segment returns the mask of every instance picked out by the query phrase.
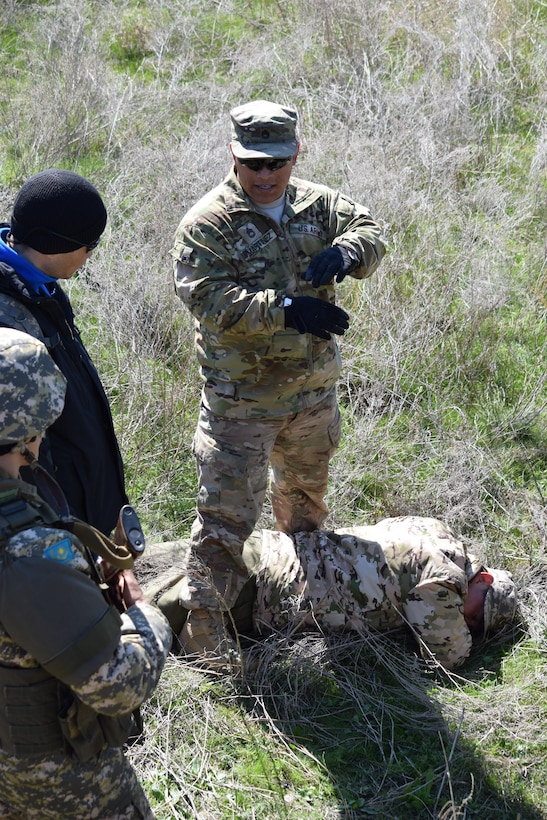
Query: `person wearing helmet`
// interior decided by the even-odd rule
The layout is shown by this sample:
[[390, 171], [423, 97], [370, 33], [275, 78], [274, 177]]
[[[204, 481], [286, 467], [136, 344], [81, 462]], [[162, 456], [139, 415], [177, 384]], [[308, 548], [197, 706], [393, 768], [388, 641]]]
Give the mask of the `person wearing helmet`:
[[[433, 660], [447, 669], [456, 669], [468, 658], [473, 644], [494, 633], [514, 618], [517, 610], [516, 585], [508, 571], [485, 567], [440, 520], [418, 516], [386, 518], [374, 525], [287, 534], [269, 530], [255, 531], [245, 542], [243, 555], [249, 579], [224, 624], [227, 632], [234, 626], [240, 636], [255, 637], [288, 629], [291, 635], [301, 630], [356, 632], [365, 638], [371, 629], [386, 632], [402, 628], [412, 633], [424, 658]], [[185, 574], [166, 579], [162, 590], [157, 590], [158, 605], [170, 620], [174, 633], [182, 630], [187, 613], [183, 603], [190, 597], [206, 600], [211, 591], [211, 579], [189, 563]], [[213, 652], [207, 660], [215, 667], [215, 656]], [[180, 544], [173, 548], [173, 555], [180, 551]]]
[[11, 327], [29, 333], [45, 343], [52, 358], [67, 380], [66, 407], [50, 428], [40, 452], [40, 461], [62, 487], [73, 514], [93, 525], [107, 535], [114, 529], [120, 508], [127, 502], [122, 461], [113, 425], [110, 408], [99, 377], [75, 325], [71, 304], [61, 284], [84, 265], [99, 242], [107, 221], [106, 208], [97, 190], [90, 182], [74, 172], [55, 168], [39, 172], [26, 181], [16, 196], [10, 223], [0, 223], [0, 326]]
[[45, 488], [54, 505], [62, 496], [61, 489], [36, 461], [42, 434], [62, 413], [67, 382], [40, 340], [15, 329], [0, 328], [0, 817], [51, 818], [69, 817], [82, 820], [92, 817], [124, 819], [153, 818], [151, 807], [122, 748], [134, 724], [131, 715], [156, 687], [171, 643], [169, 623], [157, 608], [145, 602], [142, 591], [131, 569], [122, 570], [125, 612], [111, 606], [98, 587], [98, 569], [88, 549], [70, 528], [71, 520], [41, 497], [41, 489], [21, 479], [21, 470], [30, 464], [39, 479], [45, 473]]

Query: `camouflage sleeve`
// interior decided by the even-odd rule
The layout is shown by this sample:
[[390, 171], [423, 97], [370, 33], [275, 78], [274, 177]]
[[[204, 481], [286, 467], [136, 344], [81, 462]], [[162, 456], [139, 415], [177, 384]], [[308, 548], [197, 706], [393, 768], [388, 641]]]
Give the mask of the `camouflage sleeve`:
[[122, 616], [122, 635], [113, 656], [80, 685], [71, 687], [80, 700], [98, 712], [112, 716], [126, 714], [132, 711], [148, 698], [157, 684], [171, 645], [172, 635], [168, 621], [157, 607], [144, 603], [139, 603], [129, 608]]
[[[233, 244], [236, 240], [228, 232], [224, 233], [210, 222], [202, 219], [197, 223], [179, 228], [173, 250], [175, 286], [176, 293], [199, 323], [211, 332], [217, 334], [224, 331], [240, 335], [269, 335], [284, 328], [284, 311], [282, 307], [282, 291], [271, 288], [249, 290], [238, 283], [238, 274], [234, 266], [235, 248]], [[262, 268], [257, 271], [257, 276], [263, 276]]]
[[360, 260], [359, 267], [352, 271], [350, 275], [358, 279], [367, 278], [376, 270], [385, 253], [385, 246], [382, 240], [380, 226], [372, 218], [367, 208], [354, 202], [340, 193], [336, 195], [333, 207], [331, 221], [331, 231], [335, 237], [332, 241], [333, 245], [341, 244], [352, 249]]
[[471, 635], [464, 618], [463, 609], [463, 600], [455, 586], [428, 579], [418, 583], [410, 593], [403, 607], [405, 619], [419, 641], [422, 655], [426, 658], [433, 654], [438, 662], [448, 669], [454, 669], [460, 666], [470, 654], [472, 643]]
[[427, 658], [432, 654], [448, 669], [456, 668], [463, 663], [470, 653], [472, 640], [463, 615], [463, 602], [467, 592], [467, 558], [464, 546], [446, 525], [436, 519], [418, 516], [404, 516], [385, 519], [369, 529], [369, 533], [374, 530], [384, 545], [390, 568], [399, 582], [401, 593], [401, 613], [414, 633], [420, 644], [422, 655]]

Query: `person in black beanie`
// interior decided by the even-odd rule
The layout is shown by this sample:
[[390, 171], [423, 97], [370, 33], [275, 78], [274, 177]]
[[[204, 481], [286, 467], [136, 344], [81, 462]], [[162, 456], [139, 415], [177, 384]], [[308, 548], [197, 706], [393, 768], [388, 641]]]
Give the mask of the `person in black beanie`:
[[0, 223], [0, 326], [9, 327], [26, 332], [45, 343], [51, 356], [67, 380], [65, 410], [50, 429], [40, 451], [40, 462], [57, 480], [66, 495], [72, 514], [88, 522], [107, 535], [115, 528], [120, 508], [127, 503], [123, 465], [108, 401], [96, 370], [76, 328], [71, 303], [58, 281], [68, 279], [83, 266], [98, 243], [107, 223], [107, 212], [99, 192], [88, 180], [73, 172], [55, 168], [39, 172], [26, 181], [16, 196], [10, 223]]

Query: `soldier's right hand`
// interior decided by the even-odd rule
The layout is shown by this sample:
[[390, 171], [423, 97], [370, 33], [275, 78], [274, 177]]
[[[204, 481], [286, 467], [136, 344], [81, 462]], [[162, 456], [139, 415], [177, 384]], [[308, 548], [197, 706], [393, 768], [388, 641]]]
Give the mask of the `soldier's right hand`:
[[125, 606], [128, 608], [134, 604], [145, 601], [145, 596], [132, 570], [127, 569], [120, 572], [120, 578], [123, 584], [122, 595]]
[[327, 340], [331, 338], [330, 334], [343, 335], [349, 326], [349, 315], [342, 309], [335, 305], [318, 298], [305, 296], [292, 298], [291, 304], [285, 306], [285, 327], [295, 328], [299, 333], [311, 333], [320, 338]]

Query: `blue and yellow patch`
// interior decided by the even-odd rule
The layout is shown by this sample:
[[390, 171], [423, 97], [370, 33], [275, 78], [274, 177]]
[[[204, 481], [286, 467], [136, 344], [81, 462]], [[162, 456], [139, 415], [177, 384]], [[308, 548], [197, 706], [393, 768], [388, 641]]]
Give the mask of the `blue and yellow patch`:
[[60, 541], [47, 547], [43, 552], [43, 557], [47, 559], [56, 561], [62, 563], [69, 561], [74, 557], [74, 553], [71, 542], [69, 538], [65, 538]]

